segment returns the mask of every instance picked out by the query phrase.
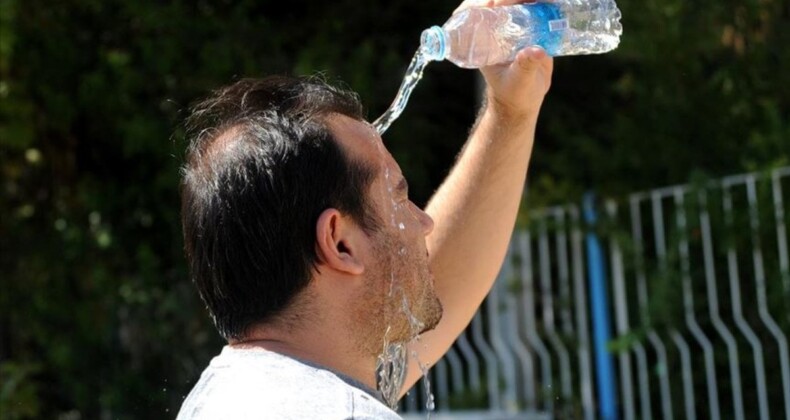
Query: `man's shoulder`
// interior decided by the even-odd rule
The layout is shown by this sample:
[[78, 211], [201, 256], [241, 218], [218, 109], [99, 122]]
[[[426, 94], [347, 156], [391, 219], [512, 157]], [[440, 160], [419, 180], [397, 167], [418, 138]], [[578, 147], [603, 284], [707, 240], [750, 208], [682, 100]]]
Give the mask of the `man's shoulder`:
[[230, 350], [226, 348], [221, 355], [214, 358], [184, 402], [179, 413], [179, 419], [198, 419], [313, 418], [363, 419], [367, 418], [400, 419], [398, 415], [368, 393], [347, 383], [328, 370], [312, 366], [281, 355], [263, 350], [247, 351]]

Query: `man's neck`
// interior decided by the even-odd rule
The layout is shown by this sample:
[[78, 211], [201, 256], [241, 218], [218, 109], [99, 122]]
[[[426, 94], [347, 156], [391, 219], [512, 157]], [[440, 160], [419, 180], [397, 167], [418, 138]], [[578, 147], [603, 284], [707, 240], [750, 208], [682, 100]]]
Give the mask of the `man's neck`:
[[337, 328], [313, 328], [309, 331], [301, 330], [292, 330], [285, 333], [275, 328], [267, 326], [259, 326], [251, 329], [250, 333], [242, 340], [229, 340], [229, 346], [236, 348], [260, 348], [299, 360], [320, 366], [332, 371], [346, 376], [368, 387], [372, 390], [376, 390], [375, 370], [376, 356], [365, 355], [359, 348], [354, 348], [353, 341], [348, 338], [348, 332]]

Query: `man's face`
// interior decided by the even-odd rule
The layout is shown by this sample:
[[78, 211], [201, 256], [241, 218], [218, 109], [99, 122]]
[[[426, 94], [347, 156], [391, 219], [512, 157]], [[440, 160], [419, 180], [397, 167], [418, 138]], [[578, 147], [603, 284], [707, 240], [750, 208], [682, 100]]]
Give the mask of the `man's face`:
[[398, 165], [384, 146], [380, 137], [370, 125], [344, 116], [335, 116], [330, 121], [330, 127], [343, 148], [352, 159], [357, 159], [373, 168], [375, 176], [368, 188], [366, 199], [380, 224], [375, 232], [370, 233], [371, 249], [367, 272], [369, 284], [365, 286], [360, 304], [368, 315], [363, 322], [374, 331], [380, 331], [374, 339], [380, 339], [383, 333], [390, 342], [408, 341], [419, 333], [434, 328], [441, 318], [442, 308], [434, 289], [433, 278], [430, 270], [425, 238], [433, 228], [433, 220], [408, 198], [408, 185]]

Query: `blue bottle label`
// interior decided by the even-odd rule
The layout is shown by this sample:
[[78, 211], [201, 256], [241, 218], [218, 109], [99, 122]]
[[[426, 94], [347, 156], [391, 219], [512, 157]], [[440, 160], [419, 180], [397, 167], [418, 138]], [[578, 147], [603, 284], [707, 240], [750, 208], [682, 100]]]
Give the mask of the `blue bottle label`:
[[557, 54], [561, 46], [564, 34], [564, 30], [569, 28], [569, 24], [568, 19], [564, 16], [559, 6], [553, 2], [543, 1], [539, 1], [535, 3], [524, 4], [533, 20], [532, 36], [534, 37], [532, 41], [543, 48], [549, 55], [554, 56]]

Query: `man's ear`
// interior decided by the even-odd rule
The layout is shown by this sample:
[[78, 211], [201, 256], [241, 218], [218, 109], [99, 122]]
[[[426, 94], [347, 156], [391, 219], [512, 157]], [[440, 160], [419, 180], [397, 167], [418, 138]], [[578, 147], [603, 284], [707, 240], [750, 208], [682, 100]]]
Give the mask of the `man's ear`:
[[319, 217], [316, 226], [316, 250], [319, 262], [335, 270], [350, 274], [357, 275], [364, 273], [365, 267], [360, 252], [363, 248], [361, 228], [348, 217], [343, 215], [336, 209], [331, 208], [323, 211]]

